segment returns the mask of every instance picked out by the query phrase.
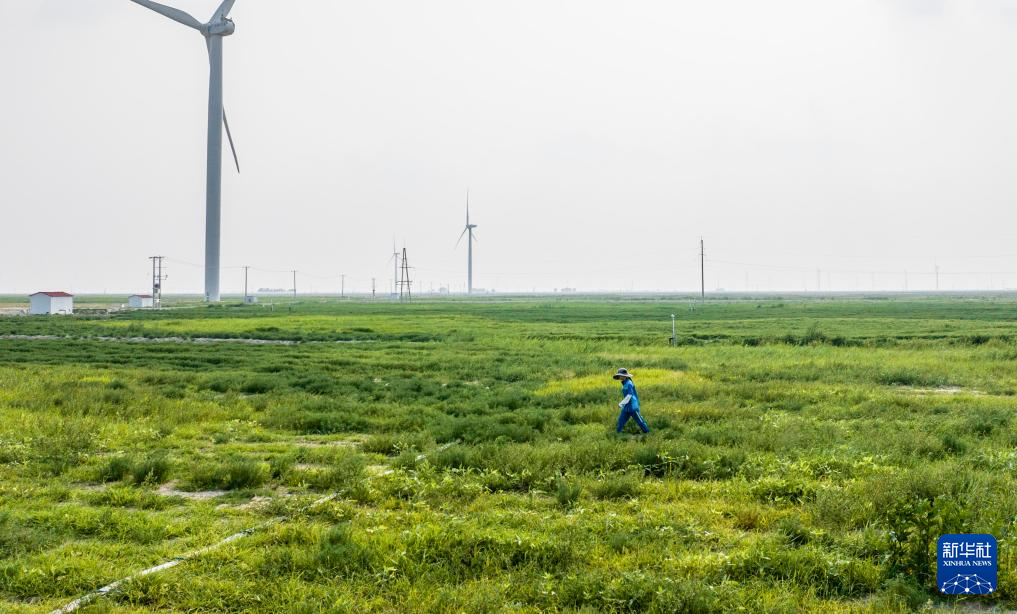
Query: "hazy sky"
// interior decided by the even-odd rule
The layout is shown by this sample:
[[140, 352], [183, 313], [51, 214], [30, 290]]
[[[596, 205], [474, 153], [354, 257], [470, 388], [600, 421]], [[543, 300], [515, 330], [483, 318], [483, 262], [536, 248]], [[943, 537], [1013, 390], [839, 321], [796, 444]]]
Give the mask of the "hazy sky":
[[[931, 288], [934, 262], [942, 267], [942, 288], [1017, 286], [1017, 80], [1017, 0], [673, 1], [298, 1], [238, 0], [233, 12], [237, 34], [225, 40], [225, 99], [244, 172], [224, 168], [222, 265], [252, 265], [251, 287], [290, 287], [289, 275], [265, 271], [299, 269], [299, 290], [332, 291], [345, 271], [349, 290], [390, 284], [392, 238], [407, 249], [421, 289], [465, 282], [466, 248], [453, 249], [462, 227], [467, 186], [477, 232], [475, 285], [505, 291], [555, 288], [665, 290], [698, 288], [698, 237], [707, 239], [707, 289], [815, 289], [818, 267], [823, 289], [901, 289], [908, 269], [911, 289]], [[143, 291], [150, 283], [149, 255], [170, 257], [166, 292], [201, 292], [203, 263], [207, 58], [201, 35], [125, 0], [0, 0], [0, 290]], [[219, 0], [168, 0], [205, 22]], [[223, 291], [239, 291], [243, 272], [224, 268]]]

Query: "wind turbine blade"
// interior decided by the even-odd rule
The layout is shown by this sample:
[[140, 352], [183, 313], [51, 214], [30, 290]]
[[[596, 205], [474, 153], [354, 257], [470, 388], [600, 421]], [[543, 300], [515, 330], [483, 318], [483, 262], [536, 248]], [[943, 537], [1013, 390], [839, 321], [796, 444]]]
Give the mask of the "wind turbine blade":
[[172, 19], [177, 22], [195, 29], [199, 31], [203, 30], [203, 24], [191, 15], [181, 10], [154, 2], [150, 0], [131, 0], [134, 2]]
[[455, 248], [456, 247], [457, 249], [461, 242], [461, 240], [466, 233], [469, 229], [465, 227], [459, 238], [457, 241]]
[[475, 233], [471, 231], [471, 239], [476, 242], [479, 242], [476, 237], [476, 233]]
[[223, 111], [223, 120], [226, 132], [234, 159], [238, 174], [240, 171], [239, 163], [233, 139], [231, 133], [226, 114], [225, 109]]
[[235, 0], [225, 0], [220, 6], [213, 17], [212, 21], [215, 22], [228, 17], [229, 13], [234, 5]]

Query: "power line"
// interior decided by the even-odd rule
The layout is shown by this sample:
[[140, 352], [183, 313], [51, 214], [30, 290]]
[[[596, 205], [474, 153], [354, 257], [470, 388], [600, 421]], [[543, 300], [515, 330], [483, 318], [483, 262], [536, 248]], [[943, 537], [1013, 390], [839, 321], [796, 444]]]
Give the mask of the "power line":
[[[746, 262], [710, 257], [712, 266], [744, 268], [746, 274], [751, 270], [767, 270], [805, 273], [804, 278], [811, 274], [816, 275], [816, 290], [834, 290], [834, 279], [845, 280], [844, 276], [855, 276], [856, 287], [860, 276], [868, 276], [870, 289], [900, 287], [901, 270], [854, 268], [821, 268], [761, 262]], [[937, 290], [964, 285], [983, 286], [987, 278], [989, 287], [1007, 287], [1006, 278], [1017, 276], [1017, 271], [1011, 270], [946, 270], [936, 261], [932, 268], [921, 270], [907, 270], [906, 291], [913, 291], [915, 285]], [[340, 296], [345, 298], [345, 278], [351, 276], [345, 273], [336, 273], [321, 275], [290, 268], [286, 270], [249, 265], [222, 266], [222, 268], [244, 270], [246, 291], [250, 292], [249, 279], [250, 272], [256, 271], [268, 274], [288, 274], [294, 277], [295, 270], [309, 279], [334, 280], [339, 274]], [[492, 271], [491, 275], [517, 280], [539, 278], [544, 279], [574, 277], [578, 272], [572, 269], [557, 272], [543, 268], [528, 272]], [[165, 264], [169, 262], [202, 270], [204, 265], [159, 255], [163, 262], [153, 261], [153, 304], [159, 304], [162, 293], [155, 293], [155, 284], [162, 286], [167, 278]], [[403, 254], [397, 250], [392, 253], [394, 276], [391, 281], [394, 294], [399, 297]], [[705, 238], [700, 239], [700, 253], [696, 255], [700, 270], [700, 296], [705, 299]], [[458, 270], [452, 269], [412, 267], [415, 271], [437, 279], [448, 274], [461, 274]], [[640, 268], [644, 272], [674, 272], [674, 264], [658, 269], [652, 266]], [[580, 275], [593, 276], [607, 273], [606, 269], [585, 272], [579, 271]], [[681, 263], [679, 267], [690, 273], [694, 270], [691, 262]], [[460, 288], [463, 284], [445, 284], [467, 292], [469, 287]], [[944, 284], [944, 279], [959, 280], [964, 278], [968, 280]], [[377, 292], [376, 277], [373, 294]], [[826, 273], [825, 285], [821, 276]], [[365, 284], [372, 277], [364, 277]], [[923, 281], [916, 283], [915, 277]], [[976, 283], [978, 277], [983, 283]], [[773, 286], [772, 280], [766, 286]]]

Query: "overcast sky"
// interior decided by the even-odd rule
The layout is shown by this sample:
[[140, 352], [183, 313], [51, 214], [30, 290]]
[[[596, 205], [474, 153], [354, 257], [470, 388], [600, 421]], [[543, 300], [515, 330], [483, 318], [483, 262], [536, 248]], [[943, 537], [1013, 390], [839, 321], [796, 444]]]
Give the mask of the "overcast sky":
[[[940, 264], [942, 288], [1017, 287], [1017, 80], [1017, 0], [686, 1], [298, 1], [238, 0], [233, 11], [237, 34], [225, 40], [225, 97], [243, 173], [223, 167], [223, 267], [253, 266], [251, 287], [290, 287], [289, 274], [267, 272], [297, 269], [299, 290], [333, 291], [341, 271], [354, 291], [390, 285], [392, 241], [406, 246], [420, 289], [466, 282], [466, 245], [456, 250], [468, 186], [476, 230], [475, 285], [504, 291], [576, 287], [582, 290], [689, 290], [699, 287], [698, 239], [706, 237], [708, 289], [816, 289], [817, 275], [823, 289], [901, 289], [908, 269], [910, 289], [932, 288], [934, 264]], [[200, 34], [125, 0], [0, 0], [0, 290], [142, 291], [150, 285], [149, 255], [168, 256], [167, 292], [202, 292], [207, 56]], [[169, 0], [205, 22], [218, 0]], [[242, 270], [223, 268], [223, 291], [240, 291]]]

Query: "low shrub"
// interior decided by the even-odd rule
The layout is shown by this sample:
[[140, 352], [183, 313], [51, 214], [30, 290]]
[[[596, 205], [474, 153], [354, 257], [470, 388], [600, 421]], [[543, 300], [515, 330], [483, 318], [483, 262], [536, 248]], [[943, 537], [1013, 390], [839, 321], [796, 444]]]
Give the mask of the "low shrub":
[[822, 542], [826, 537], [825, 533], [821, 530], [810, 527], [805, 524], [800, 517], [794, 515], [782, 517], [778, 522], [776, 526], [777, 532], [783, 536], [789, 545], [797, 547], [816, 542]]
[[689, 442], [664, 451], [655, 446], [646, 446], [636, 449], [634, 456], [634, 463], [644, 468], [645, 474], [660, 477], [668, 476], [681, 479], [706, 480], [728, 479], [738, 474], [746, 459], [745, 454], [738, 450], [710, 447], [694, 442]]
[[110, 457], [98, 470], [98, 480], [105, 483], [130, 479], [137, 484], [160, 484], [166, 481], [172, 469], [172, 463], [165, 453], [157, 453], [148, 457], [140, 459], [131, 456], [117, 455]]
[[936, 572], [936, 544], [941, 535], [953, 533], [966, 533], [968, 512], [950, 496], [942, 495], [934, 498], [898, 498], [882, 512], [888, 531], [888, 575], [914, 579], [921, 584], [930, 583]]
[[454, 531], [443, 530], [439, 527], [429, 527], [413, 534], [405, 544], [406, 557], [415, 564], [427, 569], [427, 573], [451, 582], [460, 582], [507, 570], [529, 570], [540, 573], [555, 574], [570, 568], [578, 559], [576, 541], [553, 536], [537, 538], [510, 534], [492, 533], [465, 525]]
[[800, 503], [811, 498], [815, 492], [815, 488], [800, 478], [788, 478], [764, 477], [752, 484], [750, 491], [755, 497], [763, 501], [771, 503]]
[[877, 374], [875, 378], [875, 382], [885, 385], [937, 387], [946, 385], [947, 381], [943, 377], [913, 368], [899, 368], [895, 369], [885, 370]]
[[381, 565], [382, 559], [379, 553], [374, 550], [366, 543], [362, 543], [354, 537], [353, 532], [347, 522], [331, 528], [320, 542], [313, 562], [315, 566], [314, 571], [331, 579], [337, 576], [346, 576], [371, 573]]
[[262, 394], [270, 392], [276, 389], [280, 383], [277, 380], [267, 376], [260, 376], [248, 379], [240, 386], [240, 391], [246, 394]]
[[140, 484], [146, 483], [151, 484], [160, 484], [166, 481], [171, 469], [171, 462], [165, 454], [156, 454], [134, 464], [131, 469], [131, 475], [135, 483]]
[[270, 473], [272, 478], [277, 480], [284, 481], [289, 477], [293, 470], [296, 462], [295, 455], [290, 454], [272, 457], [269, 461]]
[[769, 581], [793, 582], [797, 587], [807, 587], [824, 597], [859, 597], [875, 591], [879, 586], [882, 578], [879, 567], [872, 563], [831, 554], [813, 546], [789, 549], [768, 542], [754, 547], [748, 551], [734, 556], [727, 562], [727, 573], [731, 579], [741, 581], [757, 578]]
[[360, 445], [363, 452], [381, 454], [388, 456], [395, 455], [407, 450], [420, 452], [433, 445], [433, 440], [423, 434], [404, 434], [398, 435], [385, 433], [371, 436]]
[[189, 489], [196, 490], [208, 490], [217, 489], [230, 490], [246, 488], [253, 488], [263, 485], [271, 477], [271, 468], [269, 464], [264, 462], [258, 462], [246, 459], [232, 459], [217, 463], [207, 462], [195, 465], [192, 469], [190, 477], [186, 484]]
[[641, 489], [641, 483], [638, 476], [627, 475], [622, 475], [610, 476], [604, 479], [596, 481], [591, 488], [591, 493], [595, 498], [605, 500], [627, 499], [637, 497]]
[[164, 497], [150, 491], [127, 486], [112, 486], [89, 497], [89, 502], [94, 505], [114, 507], [129, 507], [150, 510], [161, 510], [176, 504], [178, 501], [171, 497]]
[[131, 474], [134, 464], [134, 460], [129, 457], [121, 455], [117, 455], [109, 458], [99, 469], [98, 474], [98, 480], [104, 483], [123, 480]]
[[320, 491], [338, 490], [351, 491], [355, 490], [362, 485], [364, 476], [364, 463], [362, 458], [351, 454], [338, 459], [335, 463], [324, 469], [315, 471], [310, 474], [307, 480], [311, 487]]

